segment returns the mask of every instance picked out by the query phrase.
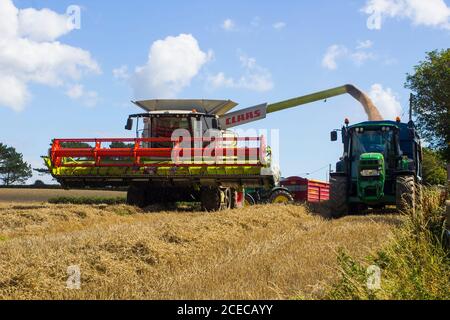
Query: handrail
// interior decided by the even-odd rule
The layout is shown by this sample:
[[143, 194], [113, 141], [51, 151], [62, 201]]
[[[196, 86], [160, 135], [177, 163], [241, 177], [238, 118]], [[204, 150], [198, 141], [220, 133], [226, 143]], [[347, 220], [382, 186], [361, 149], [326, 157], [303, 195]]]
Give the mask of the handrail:
[[[265, 137], [223, 137], [191, 138], [183, 137], [178, 139], [164, 138], [110, 138], [54, 139], [49, 153], [53, 167], [145, 167], [222, 166], [264, 166], [266, 162], [266, 150]], [[103, 148], [102, 143], [125, 142], [133, 143], [133, 147], [115, 148]], [[95, 145], [91, 147], [64, 147], [63, 143], [90, 143]], [[172, 143], [172, 147], [149, 147], [145, 145], [153, 143]], [[236, 146], [218, 145], [217, 142], [236, 142]], [[257, 147], [249, 147], [248, 142], [258, 142]], [[238, 142], [244, 142], [245, 146], [237, 147]], [[202, 147], [195, 146], [195, 142], [200, 142]], [[68, 158], [83, 158], [75, 160], [67, 161]], [[204, 148], [202, 144], [213, 142]]]

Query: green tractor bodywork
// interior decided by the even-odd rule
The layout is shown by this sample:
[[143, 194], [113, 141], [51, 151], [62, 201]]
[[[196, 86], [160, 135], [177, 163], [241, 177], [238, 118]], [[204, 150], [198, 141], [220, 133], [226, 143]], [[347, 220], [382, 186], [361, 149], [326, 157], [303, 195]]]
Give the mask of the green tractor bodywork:
[[384, 196], [384, 188], [386, 172], [385, 171], [385, 162], [383, 154], [377, 153], [365, 153], [360, 156], [357, 183], [357, 191], [358, 197], [367, 203], [375, 203], [381, 200]]
[[[416, 184], [421, 182], [422, 165], [421, 167], [422, 153], [420, 139], [411, 120], [408, 124], [397, 121], [368, 121], [350, 126], [346, 125], [341, 130], [344, 149], [343, 156], [337, 164], [335, 172], [331, 174], [330, 183], [330, 205], [333, 216], [341, 216], [353, 211], [369, 208], [382, 208], [386, 206], [395, 205], [400, 211], [414, 206], [416, 198]], [[337, 141], [337, 131], [332, 131], [332, 141]]]

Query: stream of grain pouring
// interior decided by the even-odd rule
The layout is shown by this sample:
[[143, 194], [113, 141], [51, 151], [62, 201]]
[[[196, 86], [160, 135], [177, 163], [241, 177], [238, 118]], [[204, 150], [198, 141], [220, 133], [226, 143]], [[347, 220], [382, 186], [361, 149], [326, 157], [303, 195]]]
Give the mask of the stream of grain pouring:
[[361, 103], [368, 117], [369, 122], [370, 121], [380, 121], [384, 120], [380, 113], [378, 109], [372, 101], [369, 96], [354, 86], [352, 85], [346, 85], [348, 93]]

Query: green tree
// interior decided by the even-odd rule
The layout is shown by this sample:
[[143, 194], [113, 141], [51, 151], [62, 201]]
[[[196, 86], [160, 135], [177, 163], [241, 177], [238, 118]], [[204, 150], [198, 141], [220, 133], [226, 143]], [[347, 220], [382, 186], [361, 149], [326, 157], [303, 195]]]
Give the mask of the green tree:
[[30, 165], [23, 160], [22, 154], [18, 153], [13, 147], [9, 147], [1, 143], [0, 144], [0, 179], [4, 185], [8, 186], [14, 184], [18, 183], [22, 184], [26, 182], [32, 175], [32, 170]]
[[426, 59], [415, 66], [413, 74], [408, 74], [405, 86], [413, 92], [413, 98], [412, 103], [416, 118], [416, 124], [422, 135], [430, 144], [431, 148], [438, 150], [442, 153], [446, 161], [450, 163], [450, 148], [449, 144], [450, 140], [450, 49], [438, 51], [437, 50], [427, 53]]
[[134, 147], [134, 143], [115, 142], [113, 142], [110, 144], [110, 148], [132, 148]]
[[88, 143], [80, 142], [64, 142], [60, 145], [64, 148], [91, 148], [91, 147]]
[[425, 184], [434, 185], [445, 185], [447, 181], [447, 174], [446, 170], [445, 161], [441, 157], [439, 153], [427, 148], [423, 148], [423, 180]]

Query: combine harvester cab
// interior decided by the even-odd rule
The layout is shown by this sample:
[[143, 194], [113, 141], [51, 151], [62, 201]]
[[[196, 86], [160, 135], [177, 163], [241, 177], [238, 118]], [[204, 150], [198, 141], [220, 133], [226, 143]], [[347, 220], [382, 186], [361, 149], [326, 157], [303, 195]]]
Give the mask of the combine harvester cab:
[[263, 186], [270, 188], [277, 182], [278, 173], [271, 168], [264, 137], [238, 137], [229, 131], [221, 130], [219, 116], [237, 105], [231, 101], [203, 100], [150, 100], [134, 102], [146, 112], [130, 115], [124, 128], [132, 131], [135, 120], [136, 138], [102, 139], [54, 139], [48, 156], [45, 161], [53, 176], [64, 188], [105, 187], [128, 187], [127, 203], [141, 207], [157, 203], [169, 203], [181, 201], [200, 201], [204, 210], [211, 211], [240, 206], [244, 203], [244, 187]]

